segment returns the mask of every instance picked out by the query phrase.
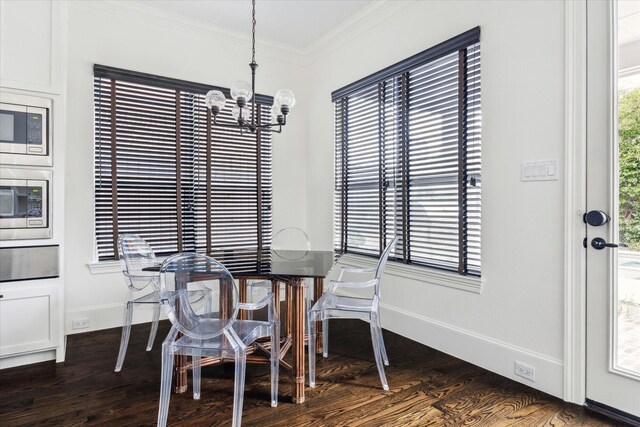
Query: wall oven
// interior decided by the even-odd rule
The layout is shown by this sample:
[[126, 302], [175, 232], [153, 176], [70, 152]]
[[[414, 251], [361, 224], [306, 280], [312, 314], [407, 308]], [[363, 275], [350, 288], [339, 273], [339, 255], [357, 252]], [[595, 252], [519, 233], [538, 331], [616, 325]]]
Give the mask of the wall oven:
[[0, 240], [40, 239], [52, 237], [52, 221], [51, 198], [52, 172], [40, 170], [3, 168], [0, 171]]
[[5, 164], [31, 165], [38, 166], [52, 166], [50, 137], [51, 123], [51, 111], [52, 103], [50, 99], [6, 93], [0, 93], [0, 163]]

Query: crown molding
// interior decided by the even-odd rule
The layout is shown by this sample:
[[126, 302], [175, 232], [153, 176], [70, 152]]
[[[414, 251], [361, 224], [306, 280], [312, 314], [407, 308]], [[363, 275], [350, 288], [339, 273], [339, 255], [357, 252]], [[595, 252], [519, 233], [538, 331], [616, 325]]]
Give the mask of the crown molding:
[[373, 28], [377, 27], [383, 22], [405, 9], [415, 4], [418, 0], [378, 0], [372, 2], [351, 17], [334, 28], [304, 50], [305, 65], [309, 66], [318, 60], [326, 56], [339, 47], [347, 43]]
[[[160, 28], [207, 39], [222, 43], [234, 48], [250, 50], [251, 37], [247, 34], [222, 27], [213, 25], [208, 25], [202, 22], [172, 14], [156, 8], [138, 3], [114, 0], [102, 0], [100, 1], [85, 1], [69, 2], [73, 7], [86, 8], [102, 14], [106, 14], [141, 25]], [[260, 56], [274, 60], [283, 61], [295, 65], [306, 65], [304, 50], [290, 45], [260, 38], [256, 40], [257, 47], [261, 49]]]
[[[260, 56], [273, 60], [283, 61], [293, 65], [308, 66], [330, 53], [338, 47], [352, 40], [361, 34], [379, 25], [385, 20], [412, 5], [418, 0], [380, 0], [373, 1], [351, 17], [337, 26], [307, 47], [303, 48], [263, 38], [256, 39], [256, 44], [260, 49]], [[84, 8], [93, 10], [102, 14], [106, 14], [141, 25], [156, 27], [220, 42], [238, 49], [247, 48], [252, 40], [248, 34], [213, 25], [208, 25], [202, 22], [172, 14], [154, 7], [138, 3], [114, 0], [103, 0], [99, 1], [78, 1], [70, 2], [71, 8]]]
[[619, 70], [619, 78], [628, 77], [633, 76], [637, 74], [640, 74], [640, 65], [628, 68]]

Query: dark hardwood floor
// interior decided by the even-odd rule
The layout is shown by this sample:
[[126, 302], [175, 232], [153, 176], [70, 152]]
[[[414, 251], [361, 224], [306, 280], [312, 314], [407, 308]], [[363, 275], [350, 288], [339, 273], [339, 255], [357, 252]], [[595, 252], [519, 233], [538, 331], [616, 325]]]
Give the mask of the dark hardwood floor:
[[[330, 323], [330, 358], [318, 358], [317, 388], [307, 390], [307, 402], [299, 405], [290, 404], [290, 380], [282, 375], [280, 382], [280, 399], [277, 409], [269, 406], [269, 375], [267, 366], [249, 366], [247, 371], [243, 418], [244, 426], [532, 426], [605, 426], [618, 425], [594, 413], [386, 331], [385, 338], [391, 363], [387, 370], [390, 392], [382, 392], [373, 356], [368, 326], [365, 322], [342, 320]], [[120, 328], [68, 336], [66, 362], [59, 364], [48, 362], [0, 371], [0, 426], [29, 426], [34, 425], [73, 426], [85, 424], [117, 426], [154, 425], [157, 417], [160, 373], [160, 343], [169, 330], [167, 321], [161, 323], [153, 351], [145, 352], [149, 324], [133, 326], [127, 357], [121, 374], [113, 372], [119, 345]], [[202, 399], [195, 402], [190, 394], [172, 395], [169, 413], [169, 425], [231, 425], [233, 368], [229, 365], [203, 368]]]

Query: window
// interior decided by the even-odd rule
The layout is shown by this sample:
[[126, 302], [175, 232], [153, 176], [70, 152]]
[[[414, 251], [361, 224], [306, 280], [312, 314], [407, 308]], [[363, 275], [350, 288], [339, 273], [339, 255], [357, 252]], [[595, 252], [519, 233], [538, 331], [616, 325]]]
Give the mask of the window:
[[331, 93], [335, 109], [335, 251], [378, 257], [390, 235], [397, 235], [399, 239], [395, 252], [395, 261], [454, 271], [460, 274], [480, 276], [481, 176], [480, 29], [476, 28]]
[[[211, 86], [94, 65], [95, 136], [95, 224], [98, 260], [108, 260], [116, 258], [118, 234], [135, 233], [146, 239], [159, 256], [185, 251], [207, 252], [237, 248], [259, 250], [270, 245], [272, 222], [271, 214], [272, 192], [271, 139], [269, 133], [256, 134], [212, 125], [210, 113], [204, 105], [204, 94]], [[268, 120], [272, 97], [256, 95], [257, 120]], [[231, 108], [225, 108], [217, 118], [219, 124], [232, 123]], [[229, 89], [217, 88], [224, 91], [229, 99]]]

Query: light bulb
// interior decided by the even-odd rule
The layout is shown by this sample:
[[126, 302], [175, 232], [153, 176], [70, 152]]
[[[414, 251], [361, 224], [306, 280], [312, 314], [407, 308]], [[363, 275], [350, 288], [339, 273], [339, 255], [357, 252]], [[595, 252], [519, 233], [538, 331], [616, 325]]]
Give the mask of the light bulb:
[[238, 105], [243, 106], [249, 101], [252, 95], [252, 90], [251, 86], [248, 82], [242, 81], [236, 81], [231, 88], [231, 95]]
[[[222, 92], [218, 90], [210, 90], [205, 97], [205, 105], [209, 108], [216, 114], [223, 108], [226, 102], [226, 98]], [[216, 110], [217, 107], [217, 112]]]
[[295, 97], [293, 92], [289, 89], [281, 89], [275, 93], [275, 97], [274, 95], [275, 104], [282, 108], [285, 106], [289, 109], [293, 108], [295, 104]]
[[[250, 108], [242, 108], [242, 119], [245, 121], [249, 121], [251, 116], [251, 113]], [[231, 111], [232, 116], [235, 121], [237, 121], [240, 116], [240, 107], [236, 106], [234, 106]]]

